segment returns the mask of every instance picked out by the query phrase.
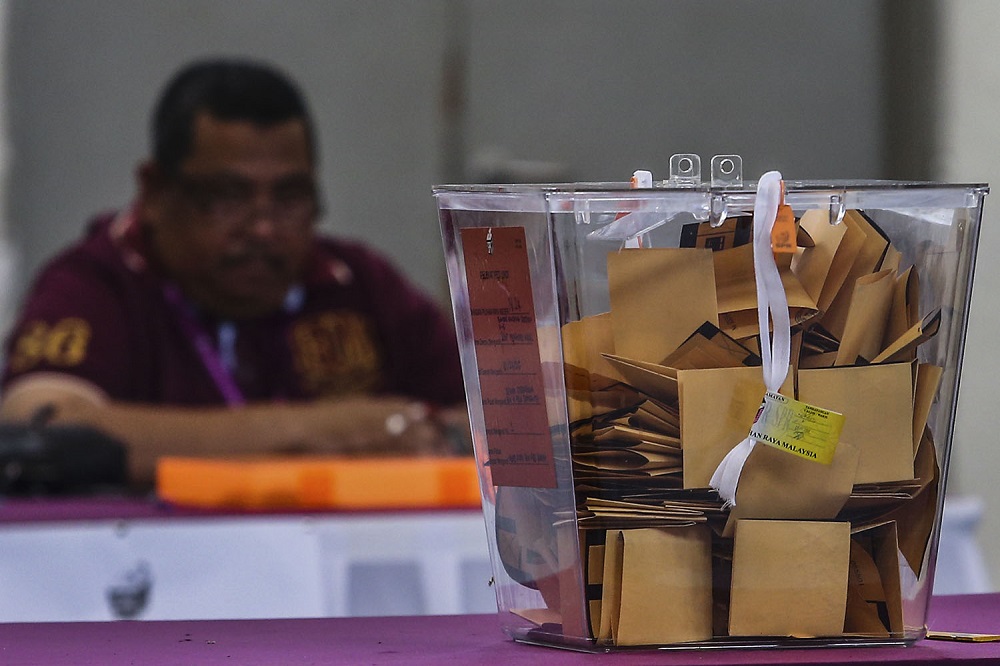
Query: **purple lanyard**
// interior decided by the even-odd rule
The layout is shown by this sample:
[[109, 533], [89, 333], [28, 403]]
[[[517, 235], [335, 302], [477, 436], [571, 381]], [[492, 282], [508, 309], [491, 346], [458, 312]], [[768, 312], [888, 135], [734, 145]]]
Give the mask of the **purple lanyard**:
[[164, 284], [163, 289], [164, 296], [175, 312], [179, 324], [183, 332], [193, 345], [204, 367], [209, 374], [228, 406], [232, 407], [244, 405], [246, 401], [241, 390], [236, 383], [229, 369], [223, 361], [215, 347], [211, 338], [200, 323], [190, 305], [185, 301], [178, 288], [172, 284]]

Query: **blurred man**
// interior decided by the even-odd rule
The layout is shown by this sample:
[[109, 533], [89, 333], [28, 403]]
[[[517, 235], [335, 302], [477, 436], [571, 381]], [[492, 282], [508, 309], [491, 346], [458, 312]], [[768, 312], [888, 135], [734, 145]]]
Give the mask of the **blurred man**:
[[451, 321], [382, 257], [359, 244], [317, 235], [314, 229], [322, 208], [316, 180], [316, 144], [307, 106], [293, 83], [270, 67], [247, 61], [218, 60], [195, 63], [180, 71], [166, 87], [152, 117], [152, 157], [138, 168], [138, 196], [131, 208], [93, 219], [83, 239], [52, 260], [37, 277], [7, 344], [0, 415], [7, 421], [26, 421], [45, 413], [56, 423], [91, 426], [127, 444], [132, 479], [149, 482], [159, 455], [214, 455], [303, 451], [318, 453], [436, 453], [449, 449], [440, 424], [464, 422], [463, 398], [457, 347]]

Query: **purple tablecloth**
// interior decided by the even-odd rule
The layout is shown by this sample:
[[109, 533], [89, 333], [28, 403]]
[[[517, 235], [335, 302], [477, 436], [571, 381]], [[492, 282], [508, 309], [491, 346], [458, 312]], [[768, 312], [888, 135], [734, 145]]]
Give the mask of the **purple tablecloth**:
[[[0, 626], [0, 665], [83, 666], [193, 664], [205, 666], [303, 665], [464, 664], [518, 665], [523, 664], [613, 666], [772, 664], [925, 664], [929, 663], [970, 664], [1000, 663], [1000, 643], [966, 643], [924, 640], [911, 647], [888, 647], [764, 650], [719, 649], [622, 652], [596, 655], [514, 643], [501, 634], [496, 615], [280, 620], [6, 624]], [[1000, 594], [939, 597], [933, 600], [929, 622], [931, 629], [1000, 634]]]
[[316, 509], [308, 508], [242, 509], [237, 507], [215, 508], [200, 508], [175, 505], [152, 498], [109, 496], [97, 497], [36, 498], [0, 498], [0, 524], [109, 520], [151, 520], [200, 517], [209, 518], [220, 518], [243, 516], [320, 515], [396, 514], [432, 512], [480, 513], [480, 508], [447, 507], [410, 507], [390, 510], [378, 509]]

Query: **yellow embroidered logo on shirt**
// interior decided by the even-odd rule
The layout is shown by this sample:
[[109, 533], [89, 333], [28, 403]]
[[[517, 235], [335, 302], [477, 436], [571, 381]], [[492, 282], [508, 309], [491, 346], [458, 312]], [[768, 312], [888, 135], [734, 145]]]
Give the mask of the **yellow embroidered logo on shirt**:
[[295, 323], [291, 331], [291, 342], [295, 365], [305, 392], [312, 395], [327, 396], [349, 393], [365, 392], [377, 389], [382, 381], [382, 360], [369, 320], [358, 313], [350, 311], [332, 311], [305, 318]]
[[13, 372], [22, 372], [33, 368], [43, 363], [58, 367], [71, 367], [80, 364], [86, 357], [87, 349], [91, 336], [91, 329], [87, 321], [79, 318], [65, 318], [50, 326], [47, 322], [37, 320], [28, 323], [15, 343], [10, 364]]

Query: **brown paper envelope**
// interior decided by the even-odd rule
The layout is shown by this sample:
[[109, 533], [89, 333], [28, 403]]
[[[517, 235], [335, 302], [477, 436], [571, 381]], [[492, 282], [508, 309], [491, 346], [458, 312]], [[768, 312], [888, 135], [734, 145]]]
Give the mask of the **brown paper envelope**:
[[589, 388], [597, 391], [604, 386], [603, 381], [610, 383], [623, 381], [614, 369], [600, 354], [614, 352], [614, 339], [612, 331], [612, 320], [609, 312], [565, 324], [562, 328], [563, 359], [567, 365], [577, 366], [589, 375], [594, 375], [596, 380]]
[[618, 511], [612, 510], [593, 512], [582, 510], [579, 520], [583, 520], [584, 527], [601, 525], [605, 528], [620, 529], [633, 529], [649, 527], [660, 528], [686, 527], [696, 525], [706, 525], [707, 519], [703, 516], [682, 516], [665, 513]]
[[582, 575], [580, 558], [579, 533], [575, 520], [562, 520], [554, 523], [557, 548], [558, 569], [556, 573], [556, 582], [555, 599], [540, 584], [540, 591], [548, 604], [559, 609], [561, 617], [562, 631], [565, 636], [588, 637], [590, 633], [590, 624], [587, 615], [587, 606], [586, 591], [581, 584]]
[[856, 365], [858, 357], [870, 362], [882, 349], [882, 343], [892, 302], [895, 285], [894, 273], [890, 269], [863, 276], [856, 281], [835, 366]]
[[613, 409], [628, 409], [636, 407], [645, 400], [645, 396], [627, 384], [622, 382], [618, 382], [601, 389], [592, 391], [592, 403], [597, 407], [607, 406]]
[[789, 371], [794, 377], [797, 373], [799, 362], [801, 357], [804, 335], [802, 330], [796, 330], [792, 332], [790, 340], [790, 355], [789, 359], [790, 367]]
[[908, 329], [919, 322], [919, 273], [911, 267], [896, 278], [892, 305], [882, 345], [883, 349], [905, 334]]
[[602, 544], [590, 545], [588, 549], [587, 566], [587, 580], [588, 584], [602, 584], [603, 580], [605, 546]]
[[918, 479], [925, 485], [912, 499], [904, 503], [897, 509], [886, 514], [882, 520], [896, 520], [899, 543], [899, 548], [913, 571], [919, 574], [923, 565], [927, 546], [936, 516], [940, 471], [938, 467], [934, 444], [931, 438], [929, 429], [925, 429], [914, 463]]
[[913, 461], [913, 467], [917, 479], [923, 488], [928, 488], [933, 480], [937, 478], [940, 472], [937, 463], [937, 454], [935, 451], [934, 440], [929, 429], [925, 428], [923, 435], [920, 439], [920, 444], [917, 448], [917, 454]]
[[655, 530], [627, 530], [617, 533], [622, 550], [620, 599], [614, 635], [616, 645], [651, 645], [706, 640], [712, 638], [712, 590], [711, 535], [709, 528], [701, 526]]
[[628, 424], [636, 428], [653, 431], [666, 435], [679, 438], [680, 434], [679, 425], [679, 419], [675, 422], [662, 419], [656, 414], [640, 406], [628, 419]]
[[680, 371], [678, 375], [686, 377], [687, 388], [679, 400], [684, 471], [684, 489], [708, 488], [711, 476], [728, 451], [746, 437], [765, 390], [760, 372], [753, 372], [754, 368], [734, 368], [736, 369], [696, 370]]
[[681, 440], [683, 452], [684, 488], [706, 488], [718, 465], [729, 451], [747, 436], [766, 390], [760, 368], [749, 367], [706, 370], [678, 370], [678, 382], [680, 389]]
[[761, 356], [760, 336], [755, 331], [754, 335], [749, 336], [737, 339], [740, 344], [748, 349], [753, 353], [759, 357]]
[[705, 512], [697, 505], [690, 506], [676, 502], [665, 502], [657, 504], [598, 498], [588, 498], [585, 503], [587, 509], [596, 513], [604, 511], [622, 511], [640, 514], [665, 515], [690, 519], [704, 516]]
[[567, 410], [569, 423], [573, 424], [577, 424], [588, 421], [593, 418], [594, 414], [593, 406], [590, 401], [590, 391], [567, 391]]
[[826, 465], [814, 462], [758, 442], [747, 459], [737, 487], [736, 504], [732, 509], [723, 536], [730, 536], [735, 522], [742, 519], [831, 520], [837, 516], [851, 494], [859, 460], [859, 450], [848, 442], [842, 441], [838, 443], [832, 464]]
[[792, 260], [791, 268], [812, 300], [818, 304], [835, 256], [847, 229], [847, 224], [830, 225], [828, 211], [814, 209], [805, 212], [800, 219], [800, 228], [808, 233], [813, 240], [813, 247], [800, 249]]
[[637, 429], [626, 426], [617, 425], [606, 428], [594, 429], [594, 441], [599, 442], [606, 440], [628, 443], [650, 442], [660, 444], [674, 448], [679, 452], [680, 446], [680, 439], [661, 434]]
[[800, 220], [796, 220], [796, 246], [799, 248], [811, 248], [815, 246], [815, 241], [809, 232], [801, 227]]
[[881, 492], [899, 492], [908, 493], [911, 497], [918, 491], [927, 485], [920, 480], [920, 470], [915, 468], [916, 475], [914, 479], [901, 481], [860, 484], [855, 484], [854, 488], [854, 492], [868, 492], [872, 493]]
[[[758, 327], [757, 298], [752, 244], [714, 253], [715, 282], [718, 293], [718, 327], [734, 338], [742, 338], [759, 333]], [[809, 296], [790, 267], [792, 255], [780, 254], [775, 257], [788, 304], [790, 317], [793, 323], [801, 323], [817, 313], [816, 304]]]
[[618, 371], [625, 379], [626, 383], [650, 397], [668, 404], [676, 404], [678, 396], [676, 370], [653, 363], [636, 360], [613, 355], [605, 354], [604, 356]]
[[734, 540], [732, 584], [730, 606], [730, 634], [734, 636], [833, 636], [842, 634], [845, 616], [850, 543], [850, 523], [837, 522], [743, 520], [738, 522]]
[[580, 527], [590, 530], [602, 529], [606, 530], [639, 529], [653, 528], [658, 529], [671, 529], [705, 525], [705, 519], [686, 519], [667, 517], [639, 516], [630, 516], [626, 517], [597, 515], [582, 515], [579, 520]]
[[891, 270], [895, 276], [899, 271], [902, 261], [902, 253], [890, 244], [886, 249], [885, 253], [878, 267], [878, 271], [887, 270]]
[[889, 513], [905, 505], [917, 496], [916, 492], [901, 491], [897, 493], [889, 493], [853, 494], [846, 505], [844, 511], [838, 516], [838, 520], [850, 520], [856, 522], [859, 527], [869, 524], [876, 519], [880, 520]]
[[[877, 566], [869, 553], [852, 538], [851, 543], [851, 560], [849, 573], [844, 634], [880, 637], [888, 637], [889, 633], [879, 615], [879, 605], [884, 605], [884, 594]], [[881, 599], [877, 601], [869, 601], [870, 592], [876, 588]]]
[[591, 636], [596, 637], [598, 634], [600, 626], [601, 608], [602, 603], [600, 599], [588, 599], [588, 612], [590, 619]]
[[582, 518], [592, 518], [596, 520], [617, 520], [619, 528], [643, 523], [652, 525], [656, 524], [666, 527], [684, 525], [703, 524], [707, 522], [705, 515], [686, 514], [669, 511], [635, 511], [624, 509], [614, 509], [581, 510]]
[[934, 398], [943, 373], [943, 367], [927, 364], [918, 364], [917, 369], [917, 378], [914, 392], [913, 437], [913, 445], [914, 457], [916, 455]]
[[602, 580], [601, 616], [596, 639], [602, 643], [609, 644], [613, 642], [613, 628], [617, 626], [621, 600], [622, 567], [623, 541], [619, 539], [622, 530], [608, 530], [606, 536], [604, 555], [604, 569]]
[[510, 612], [515, 615], [524, 619], [537, 626], [548, 625], [558, 625], [562, 623], [562, 618], [558, 611], [547, 608], [528, 608], [524, 609], [511, 609]]
[[[603, 585], [603, 579], [605, 547], [602, 543], [588, 546], [586, 551], [587, 581], [588, 590]], [[592, 636], [597, 637], [600, 629], [601, 607], [601, 598], [589, 598], [589, 609]]]
[[656, 456], [674, 456], [679, 463], [681, 452], [677, 446], [648, 441], [630, 442], [598, 442], [588, 443], [584, 441], [574, 443], [573, 452], [585, 454], [608, 451], [632, 451], [643, 455], [650, 454]]
[[762, 362], [760, 357], [723, 332], [711, 322], [706, 322], [686, 340], [677, 350], [661, 361], [660, 365], [677, 369], [703, 369], [748, 366], [760, 366]]
[[849, 583], [855, 585], [865, 601], [886, 601], [886, 596], [879, 569], [873, 556], [872, 545], [869, 539], [852, 536], [851, 543], [851, 567], [849, 571]]
[[858, 278], [876, 272], [889, 245], [888, 239], [872, 222], [859, 212], [851, 210], [845, 214], [844, 221], [849, 227], [848, 234], [852, 234], [852, 230], [859, 230], [865, 235], [855, 259], [843, 281], [843, 286], [839, 289], [822, 318], [822, 325], [838, 339], [842, 338], [855, 282]]
[[835, 351], [840, 347], [840, 340], [827, 333], [820, 325], [814, 327], [809, 327], [803, 330], [803, 346], [808, 349], [812, 353], [821, 353]]
[[940, 307], [929, 314], [921, 321], [912, 327], [878, 354], [871, 363], [895, 362], [912, 360], [915, 356], [916, 347], [936, 335], [940, 327], [941, 317], [941, 311]]
[[677, 458], [679, 463], [681, 453], [680, 449], [670, 444], [664, 444], [656, 442], [644, 441], [630, 448], [644, 454], [651, 454], [661, 456], [673, 456]]
[[627, 449], [578, 454], [574, 454], [573, 462], [577, 464], [602, 469], [623, 471], [628, 470], [638, 470], [648, 468], [661, 468], [665, 467], [676, 468], [680, 465], [680, 455], [661, 455], [650, 453], [641, 453]]
[[579, 390], [573, 389], [567, 390], [567, 402], [569, 422], [573, 424], [578, 424], [583, 421], [628, 409], [634, 409], [644, 398], [640, 394], [624, 384], [615, 384], [599, 391]]
[[589, 402], [595, 415], [603, 415], [608, 413], [637, 407], [644, 400], [644, 396], [627, 385], [620, 383], [616, 383], [597, 391], [570, 389], [566, 393], [575, 399]]
[[[883, 626], [883, 631], [894, 636], [901, 636], [904, 630], [901, 585], [899, 569], [897, 525], [893, 522], [887, 522], [856, 531], [852, 536], [852, 563], [851, 574], [864, 601], [868, 603], [884, 603], [884, 614], [888, 621], [888, 626]], [[875, 571], [865, 568], [869, 562], [875, 567]], [[868, 558], [862, 557], [858, 550], [862, 551]], [[849, 625], [845, 625], [845, 631], [850, 632]]]
[[567, 390], [587, 391], [591, 391], [591, 374], [587, 369], [570, 363], [564, 363], [564, 373]]
[[799, 369], [833, 368], [837, 359], [838, 352], [829, 352], [817, 354], [812, 354], [800, 357], [798, 365]]
[[679, 428], [679, 409], [675, 406], [671, 407], [661, 402], [650, 399], [640, 404], [639, 410], [645, 411], [654, 417], [669, 424], [671, 424]]
[[846, 230], [837, 249], [826, 278], [817, 305], [823, 318], [847, 281], [848, 277], [861, 250], [865, 243], [867, 236], [860, 227], [844, 224], [840, 225]]
[[[731, 449], [748, 436], [754, 418], [761, 405], [766, 389], [763, 381], [761, 368], [744, 367], [716, 369], [677, 371], [680, 390], [681, 443], [683, 451], [684, 488], [707, 488], [713, 474], [721, 461]], [[790, 372], [781, 392], [791, 395], [793, 380]]]
[[928, 487], [898, 509], [885, 515], [886, 519], [896, 521], [899, 529], [899, 549], [913, 572], [919, 574], [923, 566], [928, 543], [937, 512], [938, 482], [936, 478]]
[[870, 555], [852, 540], [851, 547], [851, 576], [848, 583], [847, 602], [844, 633], [848, 635], [888, 638], [889, 633], [879, 614], [880, 607], [884, 607], [884, 601], [873, 602], [866, 601], [864, 593], [854, 578], [855, 571], [864, 570], [866, 574], [873, 572], [877, 575], [878, 571], [876, 566]]
[[907, 364], [878, 365], [800, 370], [798, 377], [799, 400], [815, 406], [843, 414], [845, 418], [840, 440], [850, 442], [860, 449], [860, 461], [855, 483], [870, 483], [913, 479], [912, 433], [913, 407], [911, 366]]
[[887, 493], [885, 494], [852, 494], [838, 518], [840, 520], [859, 520], [858, 516], [869, 517], [876, 514], [880, 517], [888, 512], [897, 508], [911, 498], [909, 493]]
[[660, 466], [636, 467], [625, 465], [618, 466], [614, 461], [608, 463], [598, 459], [573, 459], [574, 471], [587, 471], [596, 472], [597, 474], [614, 473], [626, 474], [635, 479], [639, 479], [667, 474], [676, 473], [682, 469], [678, 463], [672, 466]]
[[905, 306], [907, 313], [907, 321], [911, 327], [920, 321], [920, 286], [919, 273], [912, 268], [907, 270], [908, 277], [905, 283]]
[[718, 322], [712, 256], [712, 250], [666, 248], [625, 249], [608, 255], [608, 283], [611, 307], [614, 354], [633, 359], [658, 362], [672, 352], [705, 321]]

